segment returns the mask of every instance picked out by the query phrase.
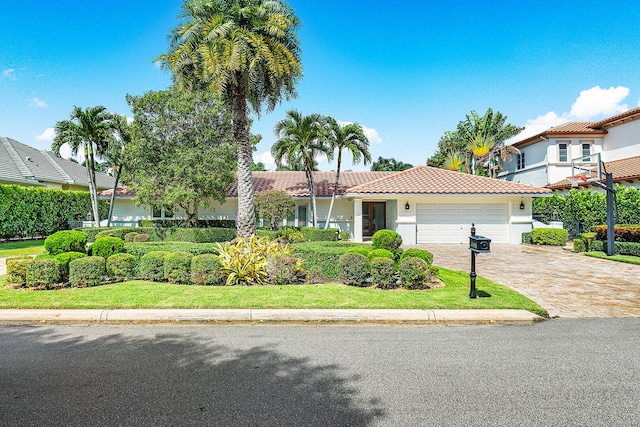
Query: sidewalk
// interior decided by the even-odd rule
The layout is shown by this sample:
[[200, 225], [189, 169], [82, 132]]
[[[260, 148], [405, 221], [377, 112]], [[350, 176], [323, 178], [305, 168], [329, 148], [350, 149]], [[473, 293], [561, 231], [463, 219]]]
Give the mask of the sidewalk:
[[148, 323], [184, 322], [195, 323], [230, 322], [300, 322], [329, 323], [425, 323], [448, 324], [531, 324], [544, 319], [532, 313], [524, 310], [420, 310], [398, 309], [394, 310], [378, 309], [369, 310], [361, 309], [301, 309], [297, 310], [253, 309], [118, 309], [110, 310], [90, 309], [86, 310], [70, 309], [53, 310], [9, 309], [0, 311], [0, 324], [67, 323]]

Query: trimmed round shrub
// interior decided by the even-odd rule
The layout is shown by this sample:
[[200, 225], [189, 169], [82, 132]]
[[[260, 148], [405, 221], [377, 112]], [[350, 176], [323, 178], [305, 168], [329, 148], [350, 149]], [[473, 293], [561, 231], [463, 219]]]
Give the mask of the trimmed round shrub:
[[138, 233], [136, 232], [129, 232], [124, 235], [124, 241], [127, 243], [133, 242], [134, 241], [134, 237], [138, 235]]
[[56, 255], [52, 255], [48, 253], [42, 253], [44, 254], [40, 254], [35, 257], [36, 259], [43, 258], [55, 259]]
[[378, 257], [372, 259], [370, 262], [370, 272], [372, 279], [372, 283], [378, 287], [384, 289], [394, 288], [396, 281], [394, 271], [395, 261], [386, 257]]
[[24, 256], [22, 257], [17, 257], [7, 258], [6, 261], [7, 283], [12, 284], [20, 285], [22, 286], [26, 284], [27, 268], [30, 263], [35, 259], [31, 257]]
[[355, 248], [350, 248], [345, 251], [345, 253], [357, 253], [366, 256], [368, 256], [370, 249], [362, 247], [353, 247]]
[[61, 270], [62, 279], [66, 281], [69, 275], [69, 263], [74, 260], [79, 258], [86, 257], [86, 254], [81, 252], [65, 252], [55, 256], [55, 259], [59, 261]]
[[339, 238], [342, 242], [343, 241], [349, 240], [350, 236], [349, 232], [347, 231], [341, 231], [339, 234]]
[[71, 286], [76, 287], [94, 286], [102, 283], [105, 281], [106, 271], [106, 262], [104, 258], [99, 256], [86, 256], [88, 257], [79, 258], [74, 260], [69, 263], [69, 279]]
[[423, 287], [429, 276], [429, 267], [426, 261], [420, 258], [413, 257], [409, 257], [402, 260], [400, 264], [399, 273], [400, 279], [405, 289], [419, 289]]
[[566, 229], [550, 228], [536, 228], [532, 230], [532, 244], [543, 245], [561, 246], [565, 245], [568, 240], [568, 232]]
[[139, 269], [140, 277], [147, 280], [160, 281], [164, 279], [164, 257], [171, 252], [165, 251], [152, 251], [145, 254], [140, 258]]
[[402, 253], [401, 260], [412, 257], [417, 258], [423, 259], [428, 265], [432, 265], [433, 254], [425, 250], [420, 249], [416, 248], [410, 248]]
[[299, 260], [293, 256], [286, 254], [274, 254], [268, 257], [266, 264], [267, 278], [267, 282], [276, 285], [283, 285], [296, 283], [303, 279], [303, 273], [300, 267], [301, 264]]
[[400, 247], [398, 247], [394, 252], [394, 258], [396, 261], [400, 261], [405, 250]]
[[118, 253], [110, 256], [106, 261], [106, 271], [108, 276], [113, 279], [120, 281], [135, 277], [136, 262], [136, 258], [134, 255], [126, 253]]
[[305, 238], [301, 231], [295, 228], [291, 227], [283, 227], [278, 230], [278, 236], [284, 238], [287, 242], [292, 243], [301, 243], [305, 241]]
[[397, 233], [391, 230], [384, 229], [376, 232], [372, 237], [372, 249], [386, 249], [392, 252], [392, 253], [402, 245], [402, 237]]
[[135, 236], [134, 236], [132, 241], [135, 242], [146, 242], [150, 241], [150, 235], [145, 233], [140, 233]]
[[366, 255], [369, 261], [375, 258], [381, 258], [379, 257], [388, 258], [394, 261], [394, 254], [390, 251], [386, 249], [376, 249], [369, 251], [370, 252]]
[[124, 246], [124, 242], [121, 238], [107, 236], [99, 238], [89, 247], [88, 252], [89, 255], [102, 257], [106, 259], [111, 256], [117, 253], [125, 252]]
[[216, 286], [224, 284], [224, 279], [219, 271], [220, 267], [220, 263], [217, 255], [211, 254], [202, 254], [193, 257], [191, 261], [191, 283], [198, 285], [211, 285]]
[[345, 284], [349, 285], [362, 286], [366, 281], [369, 275], [369, 267], [367, 257], [361, 254], [355, 253], [346, 253], [340, 256], [338, 264], [339, 270], [339, 277]]
[[73, 230], [63, 230], [55, 233], [45, 239], [44, 246], [48, 253], [52, 255], [55, 255], [66, 252], [84, 252], [88, 237], [85, 233]]
[[188, 252], [180, 251], [182, 252], [174, 252], [167, 254], [164, 258], [164, 278], [171, 283], [183, 283], [185, 284], [190, 283], [190, 272], [191, 262], [193, 255]]
[[587, 250], [587, 246], [585, 240], [581, 238], [578, 238], [574, 239], [573, 244], [574, 251], [579, 253], [582, 252], [586, 252]]
[[61, 282], [61, 267], [60, 262], [55, 259], [49, 258], [37, 258], [27, 265], [26, 274], [26, 287], [39, 287], [43, 286], [47, 288], [50, 288]]

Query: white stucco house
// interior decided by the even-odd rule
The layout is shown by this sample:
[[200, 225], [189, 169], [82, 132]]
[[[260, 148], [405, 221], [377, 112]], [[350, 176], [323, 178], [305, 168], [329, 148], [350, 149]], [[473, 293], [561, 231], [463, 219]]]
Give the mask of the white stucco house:
[[[532, 229], [532, 198], [552, 195], [551, 190], [532, 186], [424, 166], [420, 166], [401, 172], [341, 172], [340, 185], [329, 225], [348, 232], [356, 242], [367, 240], [379, 229], [389, 229], [399, 232], [405, 244], [428, 243], [467, 243], [472, 222], [476, 225], [477, 234], [489, 237], [496, 243], [521, 243], [521, 233]], [[311, 225], [308, 189], [304, 172], [253, 172], [255, 194], [272, 189], [287, 191], [296, 201], [296, 212], [284, 221], [284, 225], [298, 226]], [[117, 225], [136, 225], [138, 220], [169, 217], [165, 211], [134, 204], [135, 195], [120, 187], [115, 199], [113, 223]], [[319, 226], [323, 226], [326, 220], [335, 178], [335, 172], [315, 172]], [[208, 208], [202, 208], [199, 213], [200, 219], [237, 219], [237, 184], [231, 184], [225, 204], [214, 203]], [[101, 192], [101, 197], [110, 198], [111, 190]], [[180, 212], [176, 210], [170, 216], [180, 217]]]
[[498, 178], [517, 183], [521, 183], [558, 190], [568, 190], [571, 186], [567, 177], [572, 175], [572, 159], [599, 154], [605, 170], [612, 173], [614, 182], [622, 185], [640, 188], [640, 107], [628, 111], [597, 122], [569, 122], [511, 144], [520, 150], [521, 154], [512, 156], [511, 160], [505, 163], [498, 174]]

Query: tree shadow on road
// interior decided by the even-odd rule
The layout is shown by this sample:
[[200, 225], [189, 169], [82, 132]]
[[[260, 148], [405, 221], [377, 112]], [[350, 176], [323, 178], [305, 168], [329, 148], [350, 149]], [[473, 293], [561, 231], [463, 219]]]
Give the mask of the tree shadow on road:
[[147, 337], [118, 334], [97, 337], [66, 335], [50, 328], [0, 328], [0, 425], [124, 425], [315, 426], [340, 425], [365, 426], [383, 417], [385, 412], [376, 401], [364, 401], [358, 398], [357, 377], [344, 377], [337, 365], [315, 365], [307, 358], [295, 358], [264, 347], [239, 350], [176, 334]]

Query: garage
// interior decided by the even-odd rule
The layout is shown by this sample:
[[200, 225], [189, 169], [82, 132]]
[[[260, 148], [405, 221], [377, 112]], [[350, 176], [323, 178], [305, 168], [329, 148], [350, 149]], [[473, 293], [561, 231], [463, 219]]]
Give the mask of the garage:
[[440, 203], [436, 204], [416, 204], [416, 228], [417, 232], [416, 243], [466, 243], [470, 234], [471, 223], [475, 223], [476, 233], [490, 238], [494, 243], [509, 243], [508, 203], [447, 204]]

